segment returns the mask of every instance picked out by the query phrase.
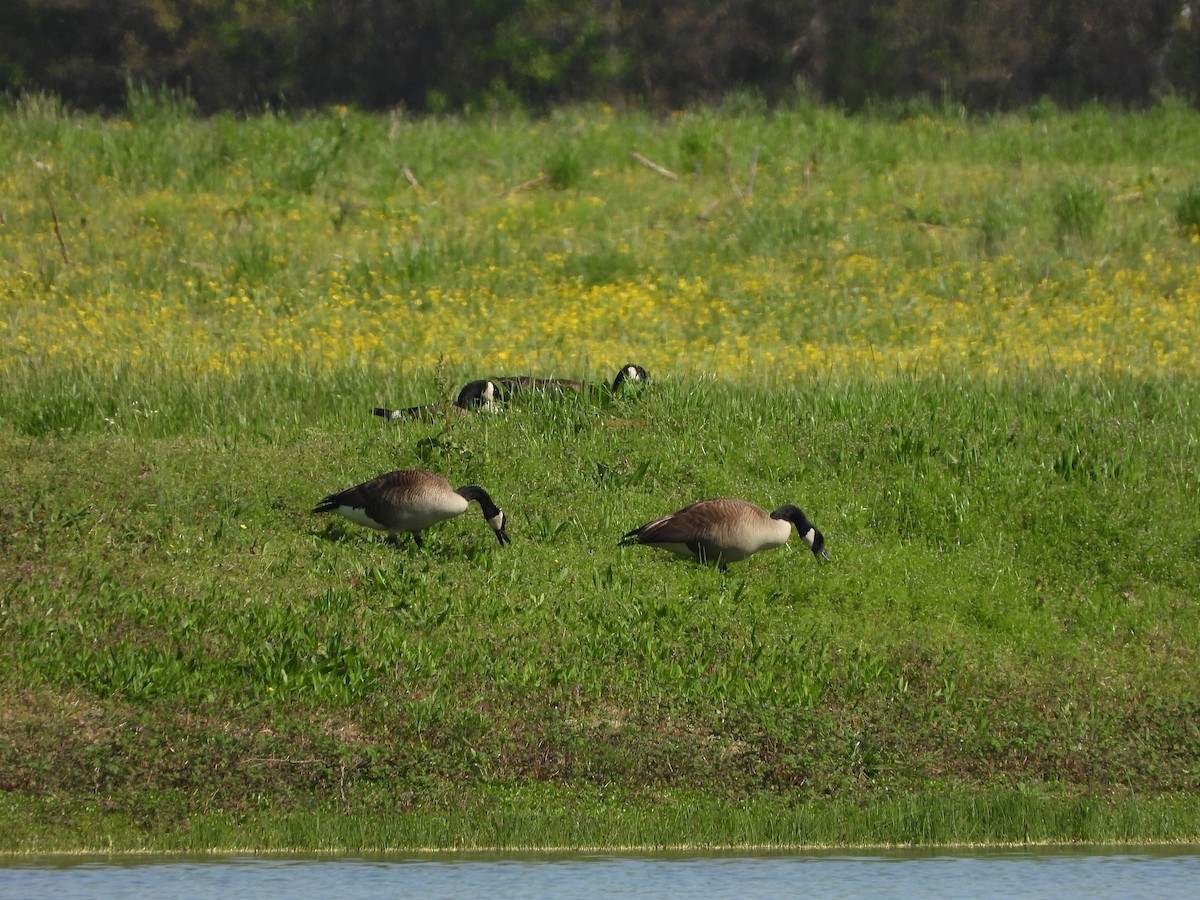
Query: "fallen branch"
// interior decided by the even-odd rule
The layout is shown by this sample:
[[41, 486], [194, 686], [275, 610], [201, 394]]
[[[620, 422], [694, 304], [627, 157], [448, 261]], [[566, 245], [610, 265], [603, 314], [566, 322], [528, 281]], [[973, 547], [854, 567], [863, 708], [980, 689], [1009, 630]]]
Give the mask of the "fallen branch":
[[804, 193], [807, 197], [810, 189], [811, 181], [813, 175], [819, 167], [819, 153], [818, 148], [814, 148], [810, 157], [810, 161], [806, 164], [803, 170], [803, 187]]
[[757, 170], [757, 162], [759, 154], [759, 148], [756, 147], [752, 153], [748, 171], [748, 176], [746, 188], [744, 194], [744, 201], [749, 201], [752, 194]]
[[726, 168], [726, 172], [730, 187], [735, 196], [739, 202], [744, 204], [744, 198], [734, 176], [734, 174], [731, 166], [727, 165]]
[[707, 204], [696, 216], [697, 221], [707, 221], [715, 210], [724, 202], [720, 199], [716, 199]]
[[514, 193], [529, 190], [549, 181], [549, 176], [543, 172], [537, 177], [528, 181], [510, 187], [501, 192], [500, 197], [506, 197]]
[[727, 163], [726, 167], [727, 175], [732, 191], [743, 206], [747, 204], [751, 196], [756, 175], [759, 149], [755, 148], [752, 154], [748, 169], [748, 178], [746, 187], [744, 191], [738, 186], [732, 167]]
[[70, 261], [66, 245], [62, 233], [59, 220], [51, 194], [47, 190], [47, 199], [52, 217], [54, 232], [58, 242], [62, 258], [65, 265], [70, 266]]
[[43, 175], [47, 201], [51, 213], [54, 231], [60, 250], [61, 255], [65, 265], [70, 266], [69, 254], [66, 247], [49, 184], [49, 180], [53, 172], [52, 166], [39, 160], [34, 160], [33, 164]]
[[678, 175], [672, 171], [650, 160], [636, 151], [630, 150], [630, 157], [637, 162], [666, 178], [670, 180], [678, 180]]

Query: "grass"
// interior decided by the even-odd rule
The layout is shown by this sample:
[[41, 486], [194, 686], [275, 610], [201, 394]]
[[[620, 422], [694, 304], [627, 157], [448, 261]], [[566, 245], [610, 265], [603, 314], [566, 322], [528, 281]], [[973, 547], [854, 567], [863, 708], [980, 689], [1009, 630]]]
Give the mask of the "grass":
[[[351, 407], [322, 423], [146, 438], [99, 433], [7, 438], [4, 634], [9, 685], [4, 770], [31, 797], [86, 797], [119, 811], [155, 810], [162, 815], [303, 811], [315, 802], [352, 812], [391, 813], [473, 785], [613, 786], [618, 793], [698, 791], [725, 798], [771, 796], [868, 802], [896, 797], [1034, 789], [1067, 798], [1161, 797], [1194, 789], [1197, 742], [1193, 649], [1199, 637], [1192, 594], [1199, 545], [1190, 519], [1198, 484], [1184, 462], [1194, 451], [1198, 424], [1189, 386], [1032, 381], [1008, 388], [905, 381], [789, 393], [664, 380], [641, 399], [607, 408], [541, 403], [454, 426], [394, 428]], [[647, 550], [614, 547], [623, 530], [696, 497], [716, 493], [802, 504], [827, 535], [835, 564], [820, 567], [799, 547], [755, 557], [724, 575]], [[474, 513], [428, 532], [427, 552], [391, 548], [372, 533], [305, 514], [325, 492], [399, 465], [430, 465], [458, 482], [482, 482], [508, 511], [515, 544], [500, 549]]]
[[[1194, 371], [1197, 350], [1196, 239], [1186, 226], [1194, 175], [1190, 160], [1200, 129], [1190, 111], [1167, 105], [1135, 117], [1090, 110], [1061, 116], [879, 120], [802, 107], [770, 114], [694, 110], [665, 121], [585, 109], [565, 109], [543, 120], [396, 120], [336, 110], [295, 120], [274, 117], [193, 119], [179, 103], [140, 98], [134, 122], [72, 115], [45, 98], [24, 98], [4, 116], [3, 252], [12, 265], [0, 288], [6, 314], [4, 374], [17, 380], [62, 368], [126, 372], [140, 381], [239, 375], [246, 369], [279, 367], [323, 376], [343, 367], [365, 367], [381, 378], [419, 378], [442, 361], [455, 372], [513, 368], [604, 377], [631, 358], [659, 371], [796, 381], [815, 371], [846, 377], [896, 373], [1003, 376], [1013, 365], [1113, 371], [1145, 377]], [[680, 176], [670, 180], [630, 158], [631, 149]]]
[[[499, 785], [462, 795], [427, 798], [424, 812], [404, 811], [386, 815], [349, 812], [335, 804], [286, 816], [260, 811], [223, 811], [191, 816], [185, 828], [167, 834], [86, 805], [22, 800], [0, 809], [0, 821], [19, 816], [28, 853], [162, 853], [239, 853], [435, 851], [673, 850], [691, 850], [911, 846], [994, 846], [1068, 844], [1166, 844], [1195, 831], [1195, 806], [1181, 799], [1140, 799], [1048, 798], [1037, 792], [1017, 791], [986, 796], [961, 795], [883, 797], [868, 804], [842, 799], [802, 802], [764, 792], [740, 801], [676, 790], [629, 796], [589, 786]], [[63, 831], [62, 820], [88, 822], [89, 832]]]
[[[700, 110], [667, 122], [568, 110], [544, 120], [395, 122], [338, 110], [308, 119], [200, 120], [145, 99], [135, 124], [73, 116], [44, 98], [24, 98], [6, 117], [4, 273], [0, 278], [0, 549], [0, 851], [118, 849], [830, 845], [1197, 840], [1197, 509], [1196, 240], [1176, 222], [1177, 197], [1191, 186], [1195, 119], [1169, 107], [1136, 116], [883, 122], [803, 109], [766, 116]], [[826, 535], [833, 564], [819, 566], [798, 541], [720, 572], [615, 542], [627, 529], [702, 496], [798, 503]], [[484, 485], [508, 514], [513, 545], [500, 548], [475, 511], [428, 531], [425, 551], [307, 511], [326, 493], [402, 465]], [[632, 396], [527, 401], [503, 413], [399, 426], [371, 417], [371, 408], [443, 400], [470, 377], [527, 370], [605, 380], [627, 360], [647, 365], [656, 383]], [[671, 181], [626, 158], [630, 146], [680, 174]], [[552, 182], [504, 194], [547, 170]]]

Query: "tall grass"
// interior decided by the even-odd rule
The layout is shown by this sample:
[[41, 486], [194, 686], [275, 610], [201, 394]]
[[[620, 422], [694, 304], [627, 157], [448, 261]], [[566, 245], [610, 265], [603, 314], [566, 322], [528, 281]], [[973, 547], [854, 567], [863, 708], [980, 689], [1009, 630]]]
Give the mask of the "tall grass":
[[[606, 376], [630, 358], [659, 371], [795, 380], [801, 371], [828, 371], [839, 377], [907, 371], [996, 376], [1035, 357], [1068, 370], [1113, 370], [1141, 376], [1192, 370], [1196, 358], [1196, 246], [1185, 224], [1196, 123], [1186, 111], [1169, 107], [1139, 116], [1114, 116], [1095, 110], [1049, 117], [871, 119], [806, 107], [769, 114], [696, 110], [664, 122], [585, 109], [563, 110], [547, 118], [403, 120], [338, 110], [294, 120], [277, 117], [192, 119], [176, 100], [149, 95], [138, 100], [131, 121], [77, 117], [46, 98], [23, 98], [5, 117], [0, 175], [6, 201], [2, 251], [11, 264], [3, 280], [5, 371], [144, 369], [171, 362], [190, 377], [233, 375], [252, 363], [325, 373], [355, 365], [383, 374], [402, 368], [528, 368]], [[678, 177], [668, 178], [634, 160], [631, 149]]]
[[[292, 813], [215, 811], [190, 818], [188, 829], [168, 834], [149, 834], [117, 816], [101, 817], [92, 831], [82, 833], [21, 821], [30, 848], [41, 854], [185, 853], [426, 852], [610, 850], [705, 851], [848, 848], [1172, 843], [1197, 833], [1196, 809], [1183, 798], [1050, 798], [1037, 791], [1022, 790], [982, 796], [953, 792], [932, 796], [883, 797], [871, 803], [835, 798], [800, 803], [768, 792], [735, 801], [683, 791], [627, 796], [611, 788], [499, 785], [465, 801], [453, 795], [404, 814], [366, 814], [333, 807]], [[36, 809], [50, 820], [60, 817], [55, 800], [0, 807], [0, 821], [12, 821], [14, 812]]]

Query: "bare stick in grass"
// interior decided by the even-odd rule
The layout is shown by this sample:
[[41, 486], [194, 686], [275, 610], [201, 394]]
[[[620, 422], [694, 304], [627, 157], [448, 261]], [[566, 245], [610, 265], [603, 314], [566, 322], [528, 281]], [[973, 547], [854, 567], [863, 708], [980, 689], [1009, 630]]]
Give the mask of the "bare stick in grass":
[[46, 179], [45, 183], [47, 200], [51, 214], [54, 230], [60, 250], [61, 255], [65, 265], [70, 265], [69, 255], [64, 240], [52, 193], [49, 188], [48, 180], [52, 171], [52, 166], [40, 161], [34, 161], [34, 167], [41, 171]]
[[47, 199], [51, 214], [55, 236], [56, 236], [62, 258], [65, 265], [70, 266], [70, 261], [68, 251], [64, 240], [52, 195], [47, 190]]
[[724, 202], [720, 199], [716, 199], [708, 203], [696, 216], [697, 221], [707, 221], [720, 205]]
[[804, 194], [807, 196], [810, 190], [811, 180], [819, 165], [819, 152], [818, 148], [814, 148], [810, 157], [810, 161], [806, 164], [803, 170], [803, 186]]
[[744, 190], [739, 188], [731, 166], [727, 165], [727, 174], [732, 190], [739, 201], [744, 207], [749, 201], [752, 193], [757, 170], [757, 161], [760, 149], [755, 148], [752, 154], [748, 168], [747, 184]]
[[635, 150], [630, 150], [630, 157], [640, 164], [654, 171], [665, 178], [672, 180], [678, 180], [678, 175], [672, 171], [650, 160]]
[[533, 189], [549, 181], [549, 176], [543, 172], [537, 177], [516, 185], [510, 187], [501, 192], [500, 197], [506, 197], [514, 193]]
[[759, 155], [759, 149], [757, 146], [752, 153], [748, 168], [748, 173], [747, 182], [744, 194], [744, 202], [748, 202], [752, 196], [757, 170], [757, 162]]

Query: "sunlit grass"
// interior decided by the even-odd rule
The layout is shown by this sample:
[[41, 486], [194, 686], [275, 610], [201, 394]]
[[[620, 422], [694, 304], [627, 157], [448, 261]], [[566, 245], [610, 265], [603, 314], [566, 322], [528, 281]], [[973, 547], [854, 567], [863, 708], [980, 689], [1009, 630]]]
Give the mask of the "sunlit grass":
[[[813, 110], [742, 121], [693, 112], [665, 122], [576, 110], [537, 123], [399, 122], [340, 111], [299, 121], [166, 118], [139, 125], [75, 116], [27, 102], [6, 114], [0, 180], [6, 204], [0, 251], [9, 264], [0, 275], [0, 370], [15, 376], [83, 369], [231, 375], [246, 367], [285, 365], [317, 374], [352, 364], [377, 373], [429, 369], [438, 361], [475, 370], [606, 374], [631, 358], [653, 370], [789, 381], [818, 371], [838, 377], [913, 372], [995, 376], [1029, 365], [1073, 372], [1113, 371], [1141, 377], [1196, 373], [1200, 332], [1199, 244], [1173, 222], [1192, 178], [1190, 152], [1200, 128], [1187, 110], [1171, 109], [1117, 120], [1085, 113], [1032, 123], [1018, 116], [978, 122], [853, 120]], [[635, 146], [669, 166], [689, 167], [672, 182], [629, 159]], [[571, 174], [511, 192], [540, 173], [547, 160], [571, 160]], [[1109, 146], [1100, 162], [1081, 150], [1080, 135]], [[698, 157], [697, 133], [712, 136]]]
[[[1197, 731], [1197, 356], [1200, 242], [1187, 223], [1200, 125], [1186, 109], [886, 122], [805, 108], [752, 117], [698, 110], [662, 119], [567, 109], [541, 121], [403, 120], [336, 110], [306, 118], [204, 119], [144, 97], [132, 123], [69, 115], [47, 98], [27, 97], [0, 118], [0, 696], [0, 770], [10, 848], [89, 846], [103, 833], [125, 848], [231, 846], [243, 825], [255, 847], [508, 846], [1195, 839]], [[798, 543], [720, 572], [615, 543], [628, 528], [706, 495], [800, 504], [826, 535], [833, 564], [819, 567]], [[429, 529], [424, 552], [307, 511], [326, 493], [405, 465], [485, 485], [508, 514], [513, 545], [500, 549], [475, 514]], [[636, 394], [516, 402], [504, 413], [398, 425], [371, 417], [371, 408], [446, 400], [470, 377], [523, 372], [606, 380], [626, 361], [647, 366], [656, 383]], [[631, 148], [679, 177], [670, 179], [628, 155]]]

